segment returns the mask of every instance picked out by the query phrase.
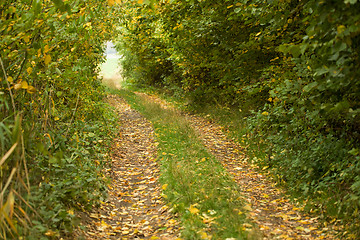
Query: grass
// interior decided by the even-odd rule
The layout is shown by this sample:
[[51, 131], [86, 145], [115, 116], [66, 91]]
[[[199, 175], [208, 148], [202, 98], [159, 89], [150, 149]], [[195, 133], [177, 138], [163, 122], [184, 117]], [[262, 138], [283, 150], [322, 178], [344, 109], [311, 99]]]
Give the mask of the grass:
[[205, 148], [194, 131], [183, 117], [176, 111], [169, 109], [163, 109], [157, 104], [149, 102], [134, 94], [123, 90], [117, 92], [122, 96], [136, 109], [140, 112], [153, 123], [158, 143], [158, 153], [161, 164], [161, 180], [163, 184], [164, 196], [172, 205], [174, 212], [179, 214], [183, 226], [182, 237], [186, 239], [250, 239], [256, 235], [255, 231], [248, 229], [243, 226], [250, 226], [245, 216], [243, 206], [243, 201], [238, 188], [222, 166]]

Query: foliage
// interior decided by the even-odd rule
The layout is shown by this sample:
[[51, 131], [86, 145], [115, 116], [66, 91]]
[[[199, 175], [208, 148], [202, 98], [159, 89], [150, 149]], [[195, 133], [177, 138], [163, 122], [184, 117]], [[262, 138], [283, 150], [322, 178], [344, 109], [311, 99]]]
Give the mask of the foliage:
[[[25, 237], [31, 239], [55, 238], [71, 231], [76, 219], [74, 210], [93, 206], [103, 196], [105, 180], [101, 173], [101, 169], [104, 164], [104, 150], [110, 139], [112, 116], [108, 113], [108, 107], [103, 103], [104, 91], [97, 76], [97, 67], [103, 58], [103, 42], [111, 37], [112, 8], [107, 1], [66, 1], [58, 0], [28, 1], [6, 0], [0, 2], [0, 61], [1, 65], [0, 74], [1, 81], [0, 90], [0, 140], [1, 144], [0, 153], [1, 158], [0, 237], [4, 239]], [[111, 118], [108, 122], [104, 118]]]
[[[212, 103], [241, 111], [245, 119], [246, 132], [244, 140], [250, 144], [249, 154], [254, 154], [259, 164], [270, 168], [294, 192], [304, 197], [316, 200], [319, 211], [353, 221], [353, 225], [358, 229], [358, 211], [360, 207], [359, 174], [360, 125], [359, 104], [359, 76], [360, 2], [347, 0], [324, 1], [316, 0], [305, 1], [291, 0], [266, 1], [254, 0], [250, 1], [232, 0], [221, 2], [207, 0], [173, 1], [153, 1], [143, 6], [132, 1], [124, 1], [122, 11], [123, 15], [118, 46], [125, 56], [124, 65], [126, 75], [133, 83], [161, 87], [170, 93], [187, 98], [190, 104], [203, 105]], [[334, 200], [328, 202], [330, 195]]]

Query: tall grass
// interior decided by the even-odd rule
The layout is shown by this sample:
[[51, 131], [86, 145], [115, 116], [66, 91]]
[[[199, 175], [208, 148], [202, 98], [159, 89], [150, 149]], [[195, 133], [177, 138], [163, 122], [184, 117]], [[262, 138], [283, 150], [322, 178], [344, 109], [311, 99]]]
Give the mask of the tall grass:
[[29, 209], [23, 209], [24, 207], [32, 209], [28, 203], [27, 200], [22, 197], [24, 192], [30, 193], [30, 187], [28, 175], [27, 164], [25, 156], [23, 135], [21, 127], [22, 123], [22, 118], [18, 115], [14, 120], [6, 119], [0, 122], [0, 137], [1, 147], [0, 152], [1, 156], [0, 163], [0, 174], [1, 178], [0, 185], [0, 239], [7, 239], [11, 237], [10, 239], [14, 239], [19, 235], [18, 230], [18, 225], [22, 225], [22, 229], [27, 229], [31, 223], [30, 219], [27, 213]]

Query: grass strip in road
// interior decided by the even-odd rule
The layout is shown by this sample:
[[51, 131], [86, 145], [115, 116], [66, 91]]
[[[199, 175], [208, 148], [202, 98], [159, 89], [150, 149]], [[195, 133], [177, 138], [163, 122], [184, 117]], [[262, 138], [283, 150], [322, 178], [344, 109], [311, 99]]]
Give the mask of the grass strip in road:
[[140, 112], [153, 123], [158, 143], [159, 160], [162, 166], [161, 173], [161, 179], [163, 184], [164, 196], [170, 203], [174, 211], [179, 214], [181, 220], [184, 228], [181, 235], [186, 239], [249, 239], [258, 237], [254, 227], [246, 220], [246, 211], [243, 207], [244, 202], [237, 186], [222, 166], [205, 148], [183, 116], [176, 111], [169, 109], [164, 109], [158, 104], [146, 101], [147, 99], [124, 90], [117, 92], [127, 100], [132, 107]]

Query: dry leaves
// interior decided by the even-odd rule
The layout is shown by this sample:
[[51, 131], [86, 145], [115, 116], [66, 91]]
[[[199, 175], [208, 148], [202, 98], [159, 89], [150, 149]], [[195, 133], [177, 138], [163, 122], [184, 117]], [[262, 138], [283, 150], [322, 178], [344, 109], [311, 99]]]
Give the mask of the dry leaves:
[[[109, 101], [118, 108], [122, 121], [121, 134], [114, 144], [114, 160], [112, 169], [107, 170], [113, 179], [113, 183], [109, 186], [110, 192], [109, 202], [103, 203], [100, 211], [89, 214], [93, 224], [85, 235], [90, 239], [178, 239], [178, 222], [169, 214], [167, 206], [161, 201], [161, 191], [167, 189], [167, 184], [160, 186], [157, 181], [159, 172], [156, 160], [156, 151], [151, 124], [134, 111], [123, 101], [112, 96]], [[250, 232], [257, 228], [262, 232], [262, 239], [335, 239], [335, 223], [324, 226], [319, 223], [319, 219], [305, 215], [301, 211], [301, 207], [292, 204], [282, 191], [276, 187], [271, 179], [258, 171], [257, 167], [248, 164], [245, 158], [244, 150], [241, 146], [225, 136], [221, 127], [199, 116], [187, 115], [187, 118], [197, 132], [210, 152], [215, 155], [242, 188], [246, 203], [242, 210], [234, 209], [239, 215], [246, 214], [257, 227], [247, 223], [243, 224], [242, 230]], [[200, 216], [204, 223], [212, 223], [216, 220], [213, 213], [209, 212]], [[187, 208], [191, 214], [199, 215], [199, 207], [195, 204]], [[174, 107], [152, 95], [150, 99], [167, 107]], [[200, 232], [200, 237], [205, 240], [213, 237], [204, 232]]]
[[102, 203], [99, 209], [95, 210], [83, 219], [87, 221], [87, 229], [81, 233], [88, 239], [177, 239], [179, 234], [178, 228], [179, 223], [169, 211], [168, 207], [163, 201], [161, 197], [162, 189], [166, 189], [166, 184], [162, 186], [158, 183], [159, 172], [158, 165], [156, 161], [156, 144], [154, 140], [152, 125], [138, 113], [130, 108], [123, 100], [111, 95], [108, 100], [118, 110], [120, 121], [120, 131], [118, 139], [114, 140], [112, 167], [106, 170], [112, 181], [109, 187], [109, 197], [107, 201]]
[[[228, 138], [223, 132], [222, 127], [201, 117], [193, 115], [187, 115], [187, 119], [198, 132], [200, 137], [210, 152], [216, 156], [238, 184], [242, 187], [244, 196], [247, 202], [243, 209], [251, 220], [258, 225], [263, 235], [263, 239], [337, 239], [335, 232], [329, 227], [325, 227], [320, 224], [318, 218], [313, 218], [302, 213], [300, 208], [291, 203], [282, 190], [276, 188], [275, 183], [270, 180], [269, 176], [264, 175], [258, 171], [257, 167], [247, 163], [244, 149], [234, 141]], [[252, 225], [244, 225], [244, 230], [252, 229]], [[238, 214], [244, 214], [241, 210]]]

